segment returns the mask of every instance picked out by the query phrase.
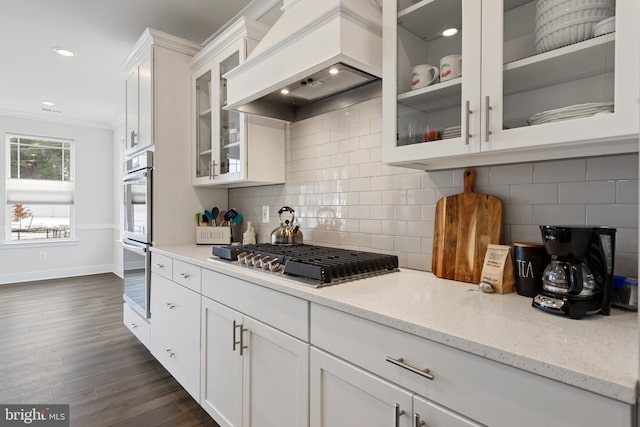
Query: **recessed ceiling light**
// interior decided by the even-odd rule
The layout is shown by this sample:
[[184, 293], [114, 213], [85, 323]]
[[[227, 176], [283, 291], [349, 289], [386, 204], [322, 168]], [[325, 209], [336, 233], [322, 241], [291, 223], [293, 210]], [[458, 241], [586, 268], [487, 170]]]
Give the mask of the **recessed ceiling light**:
[[42, 104], [48, 106], [52, 106], [56, 104], [52, 101], [48, 100], [44, 100], [43, 99]]
[[286, 89], [282, 89], [281, 92], [280, 90], [281, 94], [286, 95], [289, 93], [289, 90], [285, 88]]
[[453, 27], [451, 28], [446, 29], [442, 32], [442, 36], [447, 37], [453, 36], [454, 35], [458, 33], [458, 29]]
[[334, 67], [329, 70], [330, 74], [334, 75], [339, 73], [339, 69]]
[[75, 53], [69, 50], [62, 48], [58, 47], [54, 47], [53, 50], [57, 53], [62, 56], [69, 57], [75, 56]]

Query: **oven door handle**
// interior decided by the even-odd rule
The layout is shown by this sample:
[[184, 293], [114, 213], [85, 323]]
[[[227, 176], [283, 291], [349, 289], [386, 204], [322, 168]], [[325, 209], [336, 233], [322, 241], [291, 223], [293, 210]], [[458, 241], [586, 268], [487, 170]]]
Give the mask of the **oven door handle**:
[[146, 255], [147, 251], [147, 247], [145, 246], [140, 246], [127, 243], [123, 241], [121, 244], [124, 249], [132, 251], [138, 253], [142, 255]]
[[147, 179], [149, 174], [148, 170], [138, 172], [129, 174], [122, 178], [122, 182], [127, 183], [137, 181], [143, 181]]

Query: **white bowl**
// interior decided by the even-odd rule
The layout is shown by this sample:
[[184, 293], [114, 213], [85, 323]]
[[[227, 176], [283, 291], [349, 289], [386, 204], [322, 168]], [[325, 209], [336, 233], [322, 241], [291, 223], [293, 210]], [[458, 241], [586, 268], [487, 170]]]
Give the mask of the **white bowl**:
[[547, 25], [555, 25], [554, 23], [564, 20], [579, 19], [589, 17], [608, 17], [613, 16], [616, 8], [608, 6], [602, 6], [582, 5], [584, 6], [567, 7], [551, 11], [545, 12], [536, 18], [536, 30]]
[[538, 0], [536, 6], [536, 17], [549, 10], [561, 10], [559, 9], [574, 7], [588, 5], [596, 7], [600, 7], [604, 6], [615, 7], [615, 0]]
[[596, 37], [614, 32], [615, 30], [615, 15], [605, 19], [593, 25], [593, 37]]
[[561, 26], [556, 29], [545, 33], [537, 34], [536, 39], [536, 52], [541, 53], [585, 40], [592, 37], [593, 26], [597, 19], [591, 18], [584, 18], [568, 25]]

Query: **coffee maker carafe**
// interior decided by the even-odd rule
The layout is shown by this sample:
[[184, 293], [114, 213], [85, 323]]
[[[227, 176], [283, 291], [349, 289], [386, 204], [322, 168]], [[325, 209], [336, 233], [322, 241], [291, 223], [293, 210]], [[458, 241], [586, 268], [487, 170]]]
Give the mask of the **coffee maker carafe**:
[[542, 274], [542, 292], [533, 298], [532, 306], [554, 313], [567, 315], [574, 319], [579, 319], [589, 314], [600, 313], [606, 315], [610, 315], [610, 302], [612, 287], [616, 229], [611, 227], [559, 226], [544, 225], [540, 226], [544, 247], [552, 259]]

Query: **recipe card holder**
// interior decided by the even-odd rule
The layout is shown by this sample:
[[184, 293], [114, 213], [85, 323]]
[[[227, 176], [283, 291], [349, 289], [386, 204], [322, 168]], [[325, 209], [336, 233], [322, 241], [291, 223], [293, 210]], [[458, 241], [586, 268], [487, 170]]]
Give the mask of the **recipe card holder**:
[[230, 227], [226, 226], [213, 227], [209, 226], [196, 226], [196, 244], [231, 244], [231, 231]]

